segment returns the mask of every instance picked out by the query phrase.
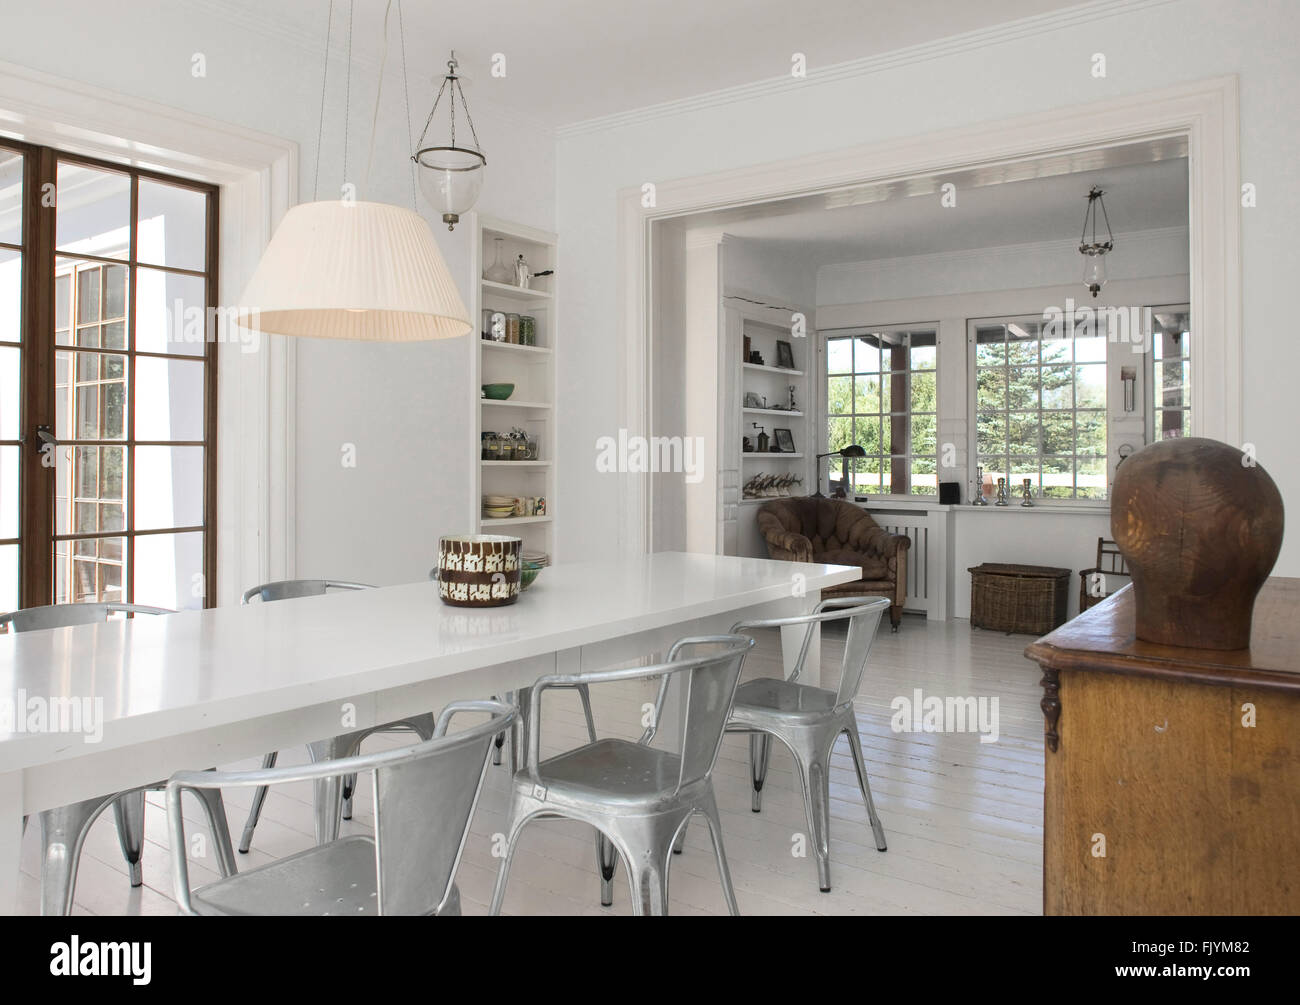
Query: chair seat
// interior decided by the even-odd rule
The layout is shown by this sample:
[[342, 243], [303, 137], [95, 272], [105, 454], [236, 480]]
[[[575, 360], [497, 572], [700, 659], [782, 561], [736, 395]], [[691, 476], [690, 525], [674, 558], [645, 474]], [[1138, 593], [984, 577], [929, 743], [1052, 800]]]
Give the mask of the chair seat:
[[[674, 789], [680, 775], [680, 758], [674, 753], [619, 739], [606, 738], [541, 762], [537, 773], [547, 790], [546, 801], [592, 802], [628, 804], [653, 802]], [[518, 776], [520, 784], [531, 789], [535, 783], [522, 771]]]
[[366, 836], [353, 836], [340, 839], [238, 874], [196, 890], [192, 896], [194, 907], [199, 914], [236, 915], [350, 916], [378, 914], [377, 879], [374, 840]]
[[760, 721], [775, 715], [791, 721], [815, 721], [823, 719], [835, 708], [836, 693], [825, 689], [774, 678], [760, 678], [743, 683], [737, 688], [731, 719], [732, 723], [748, 723]]

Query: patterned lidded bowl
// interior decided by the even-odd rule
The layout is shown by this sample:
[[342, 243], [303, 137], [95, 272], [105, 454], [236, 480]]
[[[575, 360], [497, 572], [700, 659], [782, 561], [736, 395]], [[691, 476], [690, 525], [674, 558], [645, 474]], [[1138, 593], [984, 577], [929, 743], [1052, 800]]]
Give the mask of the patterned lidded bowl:
[[440, 598], [450, 605], [466, 607], [491, 607], [513, 604], [520, 594], [522, 539], [515, 537], [492, 535], [443, 536], [439, 541], [438, 585]]

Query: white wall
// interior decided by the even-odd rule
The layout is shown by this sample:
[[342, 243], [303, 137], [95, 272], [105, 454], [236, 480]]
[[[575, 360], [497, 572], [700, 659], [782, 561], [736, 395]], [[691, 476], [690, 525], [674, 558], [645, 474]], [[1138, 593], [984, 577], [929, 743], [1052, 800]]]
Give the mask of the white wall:
[[[422, 579], [432, 561], [440, 534], [468, 530], [469, 427], [471, 338], [414, 345], [379, 345], [299, 340], [297, 380], [297, 573], [385, 584]], [[0, 59], [294, 140], [300, 145], [299, 199], [312, 199], [322, 56], [293, 39], [264, 37], [214, 17], [204, 5], [135, 0], [128, 6], [83, 0], [47, 0], [38, 4], [6, 4], [0, 36]], [[549, 231], [554, 229], [554, 139], [550, 132], [498, 109], [468, 88], [478, 133], [491, 160], [478, 210]], [[409, 205], [408, 150], [395, 26], [369, 186], [363, 182], [376, 82], [373, 71], [353, 68], [348, 166], [361, 198]], [[333, 198], [342, 182], [343, 60], [331, 64], [330, 96], [320, 174], [320, 197]], [[450, 234], [420, 202], [467, 302], [471, 282], [469, 222]], [[414, 52], [409, 41], [412, 117], [422, 121], [433, 96], [422, 70], [431, 66], [427, 52]], [[200, 52], [206, 57], [206, 78], [191, 76], [191, 57]], [[357, 18], [356, 34], [378, 35], [381, 26]], [[344, 444], [355, 445], [356, 468], [341, 466]], [[239, 443], [222, 443], [222, 450], [240, 450]]]
[[[723, 102], [698, 101], [606, 127], [562, 130], [557, 152], [558, 229], [566, 246], [566, 350], [560, 358], [559, 442], [566, 445], [618, 429], [618, 341], [611, 337], [617, 315], [616, 202], [619, 190], [649, 182], [690, 177], [791, 157], [996, 120], [1042, 110], [1061, 109], [1061, 129], [1069, 132], [1069, 106], [1229, 73], [1239, 74], [1241, 88], [1242, 178], [1258, 187], [1259, 207], [1243, 211], [1245, 435], [1295, 511], [1300, 504], [1300, 465], [1295, 464], [1291, 376], [1300, 370], [1300, 346], [1290, 333], [1291, 289], [1300, 264], [1294, 233], [1300, 214], [1300, 194], [1293, 182], [1293, 166], [1300, 157], [1300, 106], [1279, 96], [1300, 93], [1300, 66], [1293, 45], [1300, 32], [1300, 4], [1279, 0], [1230, 5], [1212, 0], [1176, 0], [1163, 4], [1136, 3], [1079, 23], [1018, 32], [1015, 38], [979, 46], [948, 45], [919, 60], [879, 60], [873, 72], [818, 81], [815, 65], [806, 80], [759, 88], [752, 97]], [[560, 546], [569, 557], [595, 556], [616, 539], [619, 519], [617, 484], [596, 474], [589, 451], [569, 449], [559, 457], [562, 482], [584, 505], [558, 511]], [[1300, 534], [1289, 535], [1275, 572], [1300, 576]], [[1108, 77], [1091, 76], [1091, 55], [1105, 51]]]

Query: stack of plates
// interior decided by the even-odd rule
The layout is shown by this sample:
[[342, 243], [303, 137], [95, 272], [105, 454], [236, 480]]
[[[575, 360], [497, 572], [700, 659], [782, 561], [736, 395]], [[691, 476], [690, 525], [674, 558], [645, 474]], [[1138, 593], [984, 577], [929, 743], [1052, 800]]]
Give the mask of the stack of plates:
[[549, 565], [549, 555], [543, 552], [525, 551], [522, 555], [522, 559], [525, 564], [535, 564], [544, 567]]
[[489, 494], [483, 496], [483, 512], [486, 517], [494, 519], [508, 518], [515, 515], [515, 497]]

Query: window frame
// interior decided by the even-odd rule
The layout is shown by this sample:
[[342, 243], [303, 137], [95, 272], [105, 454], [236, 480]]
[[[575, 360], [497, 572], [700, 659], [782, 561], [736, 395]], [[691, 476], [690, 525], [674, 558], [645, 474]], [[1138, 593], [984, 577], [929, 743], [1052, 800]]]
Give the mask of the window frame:
[[[1163, 438], [1157, 432], [1155, 419], [1157, 412], [1177, 410], [1184, 412], [1183, 437], [1192, 436], [1192, 414], [1196, 409], [1195, 402], [1190, 402], [1171, 408], [1156, 404], [1158, 399], [1163, 401], [1162, 388], [1157, 387], [1155, 381], [1156, 345], [1155, 314], [1161, 310], [1186, 314], [1188, 318], [1186, 351], [1180, 357], [1168, 357], [1180, 361], [1187, 367], [1187, 378], [1183, 386], [1185, 395], [1191, 395], [1193, 363], [1191, 345], [1195, 338], [1195, 323], [1191, 316], [1191, 307], [1188, 302], [1150, 305], [1145, 308], [1143, 314], [1151, 321], [1151, 330], [1148, 334], [1150, 341], [1144, 365], [1144, 381], [1146, 390], [1145, 415], [1145, 443], [1152, 444]], [[1166, 361], [1163, 356], [1159, 362]]]
[[[1078, 386], [1077, 375], [1072, 375], [1071, 405], [1069, 409], [1044, 409], [1042, 396], [1043, 340], [1041, 326], [1046, 322], [1042, 313], [966, 318], [967, 348], [966, 388], [967, 392], [967, 482], [973, 493], [981, 456], [979, 450], [979, 375], [977, 329], [997, 325], [1032, 324], [1040, 327], [1036, 340], [1039, 344], [1038, 361], [1031, 365], [1038, 369], [1038, 402], [1036, 408], [1012, 409], [1007, 395], [1001, 412], [1008, 417], [1008, 449], [1006, 457], [1010, 469], [1013, 459], [1031, 456], [1027, 454], [1011, 454], [1009, 447], [1009, 417], [1014, 412], [1036, 411], [1038, 415], [1038, 489], [1033, 498], [1035, 507], [1054, 508], [1083, 508], [1109, 511], [1112, 478], [1109, 455], [1111, 406], [1110, 397], [1110, 332], [1092, 336], [1101, 339], [1106, 351], [1101, 361], [1082, 364], [1101, 367], [1103, 375], [1104, 402], [1100, 407], [1080, 407], [1077, 392]], [[1045, 454], [1043, 450], [1042, 417], [1044, 412], [1067, 413], [1072, 415], [1073, 449], [1070, 455]], [[1068, 498], [1043, 495], [1044, 457], [1065, 457], [1071, 458], [1071, 494]], [[1106, 444], [1100, 454], [1080, 454], [1078, 450], [1079, 412], [1100, 414]], [[1101, 498], [1082, 497], [1078, 495], [1078, 463], [1081, 458], [1095, 458], [1100, 464], [1106, 490]], [[1020, 483], [1011, 481], [1012, 475], [1008, 469], [1008, 502], [1018, 508], [1021, 498]], [[1072, 351], [1069, 366], [1080, 366]], [[1009, 370], [1013, 364], [1004, 361], [1003, 370]], [[1072, 332], [1070, 341], [1077, 340]]]
[[[860, 492], [854, 487], [850, 498], [875, 501], [937, 502], [940, 467], [939, 429], [941, 416], [939, 375], [940, 363], [940, 325], [937, 321], [850, 327], [818, 330], [820, 401], [819, 454], [830, 450], [829, 424], [831, 419], [848, 417], [853, 421], [874, 416], [880, 421], [883, 438], [887, 419], [902, 416], [906, 423], [906, 446], [903, 452], [876, 452], [867, 456], [866, 460], [877, 459], [887, 464], [895, 458], [902, 458], [907, 487], [905, 492]], [[841, 339], [856, 339], [881, 335], [905, 335], [908, 355], [907, 371], [888, 371], [892, 373], [905, 373], [907, 408], [901, 411], [893, 409], [894, 396], [892, 387], [890, 393], [891, 410], [885, 411], [881, 403], [875, 412], [829, 413], [831, 377], [850, 376], [853, 380], [850, 396], [851, 409], [856, 406], [856, 345], [854, 349], [853, 369], [850, 374], [830, 373], [829, 341]], [[917, 373], [932, 375], [935, 383], [935, 411], [916, 414], [933, 416], [935, 449], [933, 454], [917, 454], [913, 449], [913, 414], [911, 406], [912, 376]], [[934, 338], [934, 368], [927, 370], [917, 370], [912, 367], [911, 340], [914, 335], [928, 335]], [[935, 493], [930, 494], [913, 493], [914, 461], [919, 458], [934, 460]], [[836, 459], [830, 456], [827, 469], [828, 481], [833, 484], [832, 474]], [[814, 472], [820, 488], [820, 462]], [[850, 467], [850, 486], [854, 485], [852, 475], [857, 469]], [[884, 371], [877, 370], [877, 378], [883, 378]], [[859, 461], [842, 460], [854, 464]]]
[[[214, 606], [217, 595], [217, 343], [213, 320], [219, 286], [219, 185], [0, 137], [0, 147], [24, 156], [20, 373], [20, 442], [23, 447], [20, 465], [20, 529], [16, 542], [19, 548], [19, 606], [23, 608], [56, 602], [58, 548], [65, 544], [65, 577], [72, 590], [76, 542], [112, 538], [123, 542], [121, 600], [134, 603], [134, 544], [139, 538], [161, 534], [202, 533], [203, 607]], [[125, 258], [57, 250], [57, 211], [41, 204], [50, 184], [57, 196], [58, 168], [61, 162], [124, 175], [129, 179], [129, 247]], [[135, 449], [148, 446], [202, 446], [202, 524], [141, 529], [134, 526]], [[135, 439], [136, 359], [186, 360], [202, 364], [203, 409], [200, 440], [145, 441]], [[160, 273], [192, 276], [203, 281], [206, 337], [202, 353], [160, 353], [135, 349], [138, 278], [141, 268]], [[205, 268], [200, 270], [140, 261], [138, 255], [140, 182], [151, 181], [201, 193], [205, 198], [204, 231]], [[121, 439], [82, 439], [76, 423], [76, 393], [82, 352], [124, 356], [125, 370], [124, 430]], [[76, 519], [76, 450], [89, 447], [119, 447], [123, 449], [122, 531], [77, 532]], [[100, 320], [95, 322], [102, 330], [103, 286], [108, 266], [126, 267], [125, 344], [122, 348], [77, 346], [76, 286], [78, 268], [100, 266]], [[58, 353], [67, 354], [71, 438], [57, 442], [56, 451], [69, 450], [66, 470], [73, 523], [61, 534], [54, 502], [59, 494], [59, 466], [42, 464], [40, 430], [58, 435], [57, 389]], [[56, 297], [60, 275], [69, 275], [69, 313], [67, 329], [56, 329]], [[59, 330], [69, 332], [66, 345], [59, 345]], [[102, 489], [102, 471], [97, 471], [97, 489]], [[102, 449], [97, 457], [97, 469], [102, 465]], [[70, 262], [71, 273], [60, 267]]]

